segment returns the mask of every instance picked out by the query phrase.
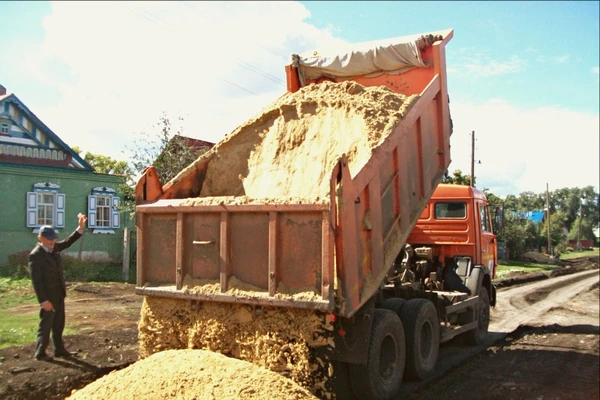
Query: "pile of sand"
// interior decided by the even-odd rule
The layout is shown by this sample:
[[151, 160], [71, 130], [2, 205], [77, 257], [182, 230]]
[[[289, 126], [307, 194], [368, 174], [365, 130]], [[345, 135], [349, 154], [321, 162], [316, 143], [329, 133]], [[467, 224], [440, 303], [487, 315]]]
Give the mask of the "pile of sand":
[[208, 350], [249, 362], [255, 365], [278, 373], [289, 378], [314, 393], [326, 392], [326, 381], [332, 372], [326, 358], [316, 353], [316, 349], [326, 350], [333, 348], [332, 325], [326, 318], [326, 314], [310, 310], [246, 305], [215, 302], [201, 302], [198, 310], [192, 309], [189, 301], [185, 300], [151, 297], [145, 297], [142, 307], [139, 325], [139, 357], [144, 358], [167, 349], [199, 349]]
[[82, 389], [73, 393], [68, 399], [94, 400], [119, 399], [189, 399], [206, 400], [249, 399], [284, 400], [317, 399], [314, 395], [294, 382], [276, 373], [255, 366], [247, 362], [229, 358], [223, 355], [201, 350], [169, 350], [155, 354], [124, 369], [113, 372], [93, 382]]
[[245, 196], [249, 198], [303, 198], [326, 197], [329, 193], [329, 182], [333, 168], [343, 154], [348, 157], [350, 170], [353, 175], [368, 161], [373, 151], [393, 130], [415, 102], [418, 96], [407, 97], [396, 93], [385, 87], [366, 87], [349, 81], [341, 83], [326, 82], [321, 84], [307, 86], [295, 93], [288, 93], [264, 109], [262, 113], [238, 128], [216, 145], [201, 192], [199, 197], [220, 196]]

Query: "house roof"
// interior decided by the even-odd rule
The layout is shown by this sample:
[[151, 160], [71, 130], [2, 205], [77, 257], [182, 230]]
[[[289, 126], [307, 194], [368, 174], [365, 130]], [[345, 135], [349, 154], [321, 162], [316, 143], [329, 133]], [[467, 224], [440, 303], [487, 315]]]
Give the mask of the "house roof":
[[169, 141], [172, 141], [176, 139], [176, 138], [181, 140], [189, 147], [193, 150], [198, 150], [204, 148], [208, 148], [208, 149], [212, 148], [215, 144], [216, 143], [208, 142], [203, 140], [197, 139], [192, 138], [181, 135], [176, 135]]
[[[0, 105], [9, 102], [17, 106], [27, 116], [30, 121], [43, 131], [43, 132], [52, 142], [61, 147], [61, 149], [71, 156], [72, 159], [82, 166], [84, 170], [94, 171], [93, 167], [82, 158], [54, 132], [45, 124], [13, 93], [7, 93], [0, 96]], [[11, 117], [9, 118], [28, 134], [31, 139], [39, 143], [26, 129]], [[0, 107], [0, 114], [3, 114], [3, 107]]]

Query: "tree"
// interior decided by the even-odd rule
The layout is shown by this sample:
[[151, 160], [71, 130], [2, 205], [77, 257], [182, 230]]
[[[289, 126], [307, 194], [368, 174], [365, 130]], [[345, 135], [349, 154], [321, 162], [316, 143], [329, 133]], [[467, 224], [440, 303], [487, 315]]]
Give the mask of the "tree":
[[539, 234], [535, 223], [530, 220], [508, 212], [505, 216], [504, 225], [502, 232], [503, 239], [506, 243], [506, 245], [510, 252], [510, 258], [517, 259], [529, 250], [536, 249], [537, 251]]
[[[135, 206], [135, 189], [136, 181], [146, 167], [151, 166], [155, 167], [160, 181], [163, 185], [172, 179], [182, 170], [210, 148], [210, 144], [205, 145], [199, 145], [192, 139], [184, 137], [180, 128], [174, 133], [169, 117], [163, 112], [157, 125], [153, 125], [153, 133], [140, 132], [134, 141], [135, 149], [127, 148], [131, 153], [131, 160], [129, 165], [133, 175], [137, 179], [128, 181], [129, 191], [124, 207], [133, 213]], [[184, 120], [180, 116], [179, 121]]]
[[[462, 171], [460, 170], [456, 170], [454, 171], [452, 176], [449, 175], [447, 169], [442, 179], [442, 183], [455, 184], [460, 185], [464, 185], [469, 186], [470, 184], [470, 179], [471, 179], [470, 175], [463, 175]], [[473, 183], [475, 184], [475, 179]]]
[[[181, 130], [172, 133], [172, 125], [169, 119], [164, 112], [159, 118], [159, 124], [152, 127], [156, 131], [150, 135], [145, 132], [141, 132], [141, 137], [134, 140], [136, 147], [135, 149], [129, 149], [132, 153], [131, 167], [135, 173], [141, 174], [144, 169], [149, 166], [154, 166], [162, 184], [166, 183], [174, 177], [183, 169], [209, 149], [209, 147], [200, 147], [191, 145], [188, 139], [183, 135]], [[184, 120], [180, 116], [179, 121]]]
[[[118, 175], [128, 175], [130, 171], [126, 161], [120, 161], [110, 158], [112, 157], [97, 154], [93, 154], [87, 151], [83, 157], [86, 162], [92, 166], [96, 172], [100, 173]], [[71, 148], [76, 152], [81, 155], [81, 150], [77, 145]]]
[[570, 240], [577, 239], [585, 239], [594, 240], [595, 243], [596, 238], [593, 231], [594, 227], [587, 218], [581, 218], [581, 231], [579, 228], [579, 224], [580, 218], [577, 218], [573, 224], [569, 232], [568, 237]]

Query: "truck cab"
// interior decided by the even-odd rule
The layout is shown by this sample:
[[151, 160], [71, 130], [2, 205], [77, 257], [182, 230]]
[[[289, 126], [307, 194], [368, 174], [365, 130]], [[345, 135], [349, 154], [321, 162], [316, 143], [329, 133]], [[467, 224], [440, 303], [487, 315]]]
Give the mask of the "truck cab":
[[427, 205], [421, 214], [407, 241], [413, 249], [431, 249], [432, 258], [437, 259], [443, 268], [442, 274], [447, 284], [446, 289], [464, 290], [464, 287], [453, 287], [453, 277], [455, 272], [466, 287], [469, 294], [477, 294], [479, 286], [485, 287], [490, 297], [490, 305], [495, 305], [495, 290], [491, 282], [494, 278], [497, 266], [497, 241], [492, 226], [488, 202], [483, 192], [471, 186], [448, 184], [439, 184]]

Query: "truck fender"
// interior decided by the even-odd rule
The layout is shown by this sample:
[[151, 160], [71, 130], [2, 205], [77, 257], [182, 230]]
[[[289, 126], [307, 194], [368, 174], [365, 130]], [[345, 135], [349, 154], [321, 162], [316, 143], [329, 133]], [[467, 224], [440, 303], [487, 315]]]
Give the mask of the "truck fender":
[[470, 274], [465, 280], [465, 284], [471, 291], [472, 295], [479, 295], [479, 290], [482, 286], [487, 288], [488, 293], [490, 302], [490, 306], [495, 306], [496, 302], [496, 288], [491, 281], [491, 273], [488, 267], [481, 265], [475, 265], [472, 269]]
[[369, 301], [350, 318], [337, 317], [334, 328], [334, 340], [335, 346], [331, 356], [332, 360], [353, 364], [360, 364], [362, 365], [367, 363], [369, 348], [371, 331], [375, 306], [375, 296]]
[[[472, 295], [479, 295], [479, 288], [482, 286], [487, 267], [480, 265], [474, 265], [471, 269], [469, 276], [465, 280], [465, 284], [470, 291]], [[489, 276], [489, 269], [486, 274]]]

